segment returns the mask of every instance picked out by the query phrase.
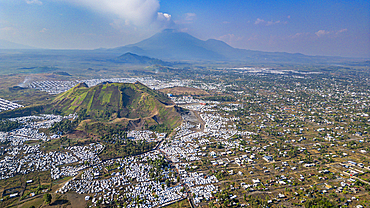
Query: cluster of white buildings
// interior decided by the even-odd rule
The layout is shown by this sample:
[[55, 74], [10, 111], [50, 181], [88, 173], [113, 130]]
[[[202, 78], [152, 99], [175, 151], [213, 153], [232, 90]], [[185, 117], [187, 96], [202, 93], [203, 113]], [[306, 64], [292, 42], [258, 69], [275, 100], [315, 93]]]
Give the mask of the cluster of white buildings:
[[195, 99], [191, 96], [184, 96], [180, 97], [170, 97], [170, 98], [174, 103], [179, 104], [190, 104], [204, 102], [205, 104], [205, 102], [198, 99]]
[[169, 187], [163, 186], [158, 182], [150, 181], [148, 182], [142, 182], [134, 186], [128, 186], [126, 189], [126, 197], [133, 198], [138, 198], [146, 200], [141, 204], [135, 203], [130, 204], [128, 207], [137, 207], [138, 205], [141, 207], [150, 207], [163, 206], [171, 202], [180, 200], [186, 198], [186, 194], [181, 192], [182, 186]]
[[190, 187], [202, 185], [214, 183], [218, 183], [219, 182], [217, 178], [213, 175], [211, 176], [207, 176], [203, 173], [194, 172], [192, 173], [188, 173], [185, 171], [182, 175], [181, 173], [181, 177], [184, 183]]
[[62, 178], [71, 176], [72, 177], [76, 176], [81, 170], [83, 170], [89, 166], [82, 165], [80, 166], [65, 166], [58, 168], [60, 167], [56, 167], [52, 169], [51, 170], [51, 177], [54, 181], [55, 180]]
[[[174, 201], [183, 199], [186, 195], [181, 190], [182, 186], [168, 187], [163, 183], [154, 180], [150, 178], [149, 173], [153, 167], [147, 163], [150, 159], [153, 161], [161, 157], [161, 153], [155, 150], [139, 156], [109, 160], [95, 165], [84, 171], [80, 179], [74, 178], [57, 191], [57, 193], [65, 193], [69, 191], [74, 191], [80, 194], [86, 194], [92, 201], [95, 205], [100, 204], [109, 204], [115, 200], [121, 200], [125, 199], [129, 202], [128, 207], [150, 207], [161, 206]], [[162, 171], [162, 176], [174, 182], [175, 178], [169, 176], [170, 171]], [[109, 172], [109, 178], [101, 178], [102, 174], [108, 172]]]
[[23, 128], [16, 129], [10, 132], [9, 133], [7, 137], [3, 137], [3, 139], [11, 140], [13, 144], [13, 142], [21, 141], [36, 140], [41, 140], [45, 141], [48, 140], [47, 136], [42, 131], [41, 133], [37, 130], [39, 129], [31, 128], [27, 128], [23, 127]]
[[209, 185], [193, 187], [190, 188], [190, 192], [193, 194], [195, 194], [194, 201], [195, 204], [199, 204], [201, 201], [205, 200], [209, 201], [213, 196], [212, 193], [217, 193], [218, 189], [218, 187], [212, 184]]
[[86, 146], [76, 146], [68, 147], [65, 149], [70, 151], [79, 159], [80, 163], [87, 162], [90, 164], [97, 164], [101, 162], [100, 157], [99, 159], [98, 154], [104, 149], [104, 145], [103, 145], [99, 143], [92, 143]]
[[220, 107], [221, 110], [226, 111], [235, 111], [239, 110], [242, 106], [241, 104], [235, 104], [231, 103], [233, 104], [227, 104], [226, 106]]
[[37, 81], [33, 82], [28, 85], [29, 88], [35, 89], [46, 92], [50, 94], [58, 94], [67, 91], [79, 83], [76, 81], [52, 81], [46, 80], [44, 81]]
[[0, 112], [2, 111], [11, 110], [22, 107], [25, 107], [22, 105], [18, 104], [14, 102], [13, 102], [0, 98]]
[[[219, 182], [214, 175], [207, 175], [196, 171], [188, 172], [186, 168], [196, 169], [196, 166], [190, 166], [188, 162], [200, 160], [203, 157], [210, 155], [216, 157], [224, 154], [232, 154], [231, 148], [241, 148], [238, 140], [229, 141], [229, 139], [236, 135], [249, 136], [256, 133], [236, 130], [235, 121], [239, 120], [239, 118], [220, 114], [214, 112], [217, 108], [217, 104], [213, 105], [199, 105], [199, 108], [193, 108], [191, 109], [201, 112], [200, 115], [204, 123], [203, 128], [199, 128], [199, 124], [197, 125], [185, 122], [179, 128], [175, 129], [176, 133], [171, 140], [159, 146], [159, 150], [165, 154], [167, 158], [174, 162], [176, 167], [185, 186], [189, 187], [190, 193], [194, 195], [193, 200], [195, 204], [199, 204], [204, 200], [208, 200], [212, 198], [212, 194], [217, 192], [218, 188], [217, 183]], [[207, 145], [213, 143], [222, 144], [225, 152], [215, 153], [216, 152], [206, 153]], [[250, 156], [246, 155], [235, 159], [240, 165], [245, 162], [249, 162], [254, 163], [254, 160], [257, 159], [255, 154], [251, 154]], [[218, 164], [225, 164], [233, 161], [226, 160], [225, 162], [222, 160], [218, 162], [212, 161]], [[187, 105], [186, 108], [198, 105]], [[254, 151], [258, 150], [254, 147]]]
[[[60, 151], [56, 151], [44, 152], [40, 150], [40, 145], [26, 145], [22, 143], [11, 143], [8, 147], [0, 149], [3, 154], [5, 154], [4, 159], [0, 160], [0, 179], [4, 179], [12, 177], [18, 174], [25, 174], [37, 171], [46, 171], [50, 170], [52, 179], [57, 179], [68, 176], [74, 176], [78, 174], [78, 172], [86, 168], [86, 165], [96, 164], [101, 162], [100, 158], [97, 156], [99, 152], [103, 150], [104, 146], [100, 144], [91, 144], [87, 146], [73, 146]], [[85, 165], [69, 166], [63, 166], [69, 164], [76, 164], [81, 162]], [[64, 167], [57, 167], [62, 166]]]
[[13, 130], [9, 132], [0, 132], [0, 142], [2, 143], [6, 142], [10, 142], [12, 146], [16, 146], [21, 145], [26, 141], [33, 140], [40, 140], [47, 141], [51, 138], [58, 138], [58, 135], [52, 135], [49, 137], [42, 132], [39, 132], [39, 129], [44, 128], [46, 129], [51, 127], [54, 123], [59, 122], [64, 119], [73, 119], [77, 118], [77, 115], [73, 114], [67, 116], [49, 115], [44, 114], [39, 116], [28, 116], [8, 119], [12, 121], [17, 121], [22, 124], [20, 128]]
[[214, 90], [218, 92], [224, 92], [227, 86], [222, 83], [218, 82], [220, 83], [212, 83], [196, 82], [198, 83], [193, 82], [192, 87], [204, 90], [210, 90], [210, 91]]
[[127, 133], [127, 137], [128, 139], [132, 139], [136, 141], [144, 140], [145, 141], [150, 142], [154, 142], [158, 141], [158, 139], [156, 133], [152, 131], [148, 130], [142, 130], [140, 131], [136, 130], [132, 130]]
[[205, 113], [199, 114], [205, 123], [204, 126], [203, 131], [196, 131], [200, 128], [194, 129], [195, 125], [187, 123], [183, 124], [175, 130], [177, 131], [173, 139], [167, 143], [160, 146], [160, 150], [173, 162], [179, 162], [182, 160], [189, 161], [193, 161], [200, 160], [200, 156], [207, 156], [202, 151], [200, 147], [210, 143], [210, 140], [207, 138], [213, 138], [217, 142], [221, 143], [224, 147], [229, 148], [239, 147], [239, 141], [230, 142], [228, 141], [232, 136], [237, 135], [245, 135], [249, 136], [254, 134], [253, 132], [241, 131], [236, 130], [236, 126], [232, 123], [240, 118], [234, 117], [227, 118], [215, 113]]
[[41, 81], [36, 81], [28, 84], [28, 87], [31, 88], [46, 92], [50, 94], [58, 94], [67, 91], [75, 86], [80, 83], [86, 83], [90, 87], [95, 86], [99, 84], [108, 82], [121, 83], [131, 83], [140, 82], [145, 85], [152, 89], [156, 89], [156, 90], [170, 87], [183, 86], [187, 86], [193, 81], [189, 80], [177, 80], [165, 81], [153, 79], [152, 77], [142, 77], [140, 78], [118, 78], [96, 79], [83, 80], [63, 81], [51, 81], [47, 80]]
[[4, 179], [8, 178], [13, 177], [17, 174], [26, 174], [31, 172], [40, 171], [46, 171], [52, 169], [57, 166], [78, 162], [78, 160], [75, 156], [68, 152], [62, 153], [64, 152], [57, 152], [55, 151], [47, 153], [43, 153], [42, 151], [34, 151], [31, 153], [23, 155], [21, 151], [17, 151], [19, 154], [15, 155], [14, 152], [17, 147], [10, 147], [4, 151], [7, 152], [11, 152], [14, 156], [7, 156], [2, 160], [0, 160], [0, 179]]

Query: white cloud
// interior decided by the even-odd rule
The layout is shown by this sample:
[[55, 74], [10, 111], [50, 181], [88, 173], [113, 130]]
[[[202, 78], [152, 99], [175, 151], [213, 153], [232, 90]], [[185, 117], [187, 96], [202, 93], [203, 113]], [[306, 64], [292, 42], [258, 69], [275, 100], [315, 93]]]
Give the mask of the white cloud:
[[262, 19], [258, 18], [257, 19], [254, 24], [258, 25], [259, 24], [267, 26], [272, 26], [270, 25], [278, 24], [282, 23], [287, 24], [287, 22], [282, 22], [279, 20], [275, 21], [271, 20], [272, 21], [266, 21]]
[[341, 33], [349, 31], [346, 29], [342, 29], [338, 31], [337, 30], [336, 34], [340, 34]]
[[275, 24], [279, 24], [280, 22], [280, 20], [276, 21], [275, 22], [273, 21], [268, 21], [266, 25], [267, 26], [274, 25]]
[[66, 0], [72, 3], [84, 7], [86, 7], [99, 12], [114, 15], [119, 18], [125, 20], [126, 25], [132, 24], [138, 26], [147, 26], [153, 23], [161, 24], [162, 20], [164, 25], [171, 20], [171, 15], [165, 13], [159, 12], [160, 5], [158, 0]]
[[266, 21], [262, 19], [258, 18], [257, 19], [255, 22], [256, 26], [258, 24], [265, 23]]
[[170, 15], [166, 13], [158, 12], [157, 20], [166, 22], [167, 20], [167, 22], [171, 21], [171, 15]]
[[344, 28], [346, 29], [341, 29], [337, 31], [330, 31], [324, 30], [320, 30], [314, 33], [317, 35], [315, 36], [322, 37], [326, 36], [331, 37], [338, 37], [339, 33], [340, 34], [348, 31], [348, 29]]
[[42, 5], [43, 3], [41, 1], [37, 0], [25, 0], [27, 4], [33, 4]]
[[330, 34], [330, 32], [325, 30], [320, 30], [314, 33], [319, 37], [320, 37]]

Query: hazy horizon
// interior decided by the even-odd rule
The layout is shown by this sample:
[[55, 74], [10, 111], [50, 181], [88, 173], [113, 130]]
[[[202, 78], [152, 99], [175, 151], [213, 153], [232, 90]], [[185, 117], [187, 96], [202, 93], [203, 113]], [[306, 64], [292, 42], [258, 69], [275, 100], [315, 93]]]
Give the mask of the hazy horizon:
[[224, 41], [232, 47], [251, 50], [278, 52], [301, 53], [307, 55], [316, 55], [370, 58], [370, 3], [366, 1], [294, 1], [268, 1], [264, 2], [254, 1], [234, 1], [230, 2], [214, 1], [178, 1], [174, 2], [153, 0], [64, 0], [17, 0], [0, 2], [0, 39], [37, 48], [52, 49], [85, 49], [112, 48], [135, 43], [150, 37], [164, 29], [169, 28], [188, 33], [193, 36], [202, 40], [215, 39]]

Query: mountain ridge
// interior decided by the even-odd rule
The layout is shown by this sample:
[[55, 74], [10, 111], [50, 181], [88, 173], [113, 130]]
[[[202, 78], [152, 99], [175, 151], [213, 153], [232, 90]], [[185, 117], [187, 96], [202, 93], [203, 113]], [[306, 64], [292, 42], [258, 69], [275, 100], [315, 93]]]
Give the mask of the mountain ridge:
[[166, 65], [167, 63], [159, 59], [151, 58], [147, 56], [141, 56], [134, 53], [128, 52], [112, 60], [112, 62], [118, 63], [129, 64], [133, 64], [152, 65], [156, 65], [154, 64], [162, 65]]
[[15, 43], [13, 42], [0, 39], [0, 49], [6, 49], [4, 50], [10, 49], [8, 50], [19, 49], [37, 49], [37, 48], [30, 46], [17, 43]]
[[235, 48], [220, 40], [210, 39], [204, 41], [194, 37], [187, 33], [179, 32], [173, 30], [167, 29], [137, 43], [119, 47], [108, 49], [108, 51], [119, 54], [129, 53], [134, 53], [140, 56], [146, 56], [163, 60], [183, 60], [216, 61], [225, 61], [270, 62], [286, 62], [290, 63], [294, 62], [305, 63], [324, 63], [334, 61], [345, 58], [339, 57], [317, 56], [310, 56], [299, 53], [277, 52], [267, 52], [243, 49]]

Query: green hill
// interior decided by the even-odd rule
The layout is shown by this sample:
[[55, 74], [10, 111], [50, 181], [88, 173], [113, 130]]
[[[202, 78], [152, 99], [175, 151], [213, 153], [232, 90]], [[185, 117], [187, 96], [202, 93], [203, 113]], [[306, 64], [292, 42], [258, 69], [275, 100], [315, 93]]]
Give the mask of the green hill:
[[169, 64], [159, 59], [156, 59], [145, 56], [140, 56], [129, 52], [120, 56], [113, 60], [111, 61], [118, 63], [130, 64], [143, 65], [167, 65]]
[[133, 127], [137, 127], [145, 125], [150, 126], [158, 124], [162, 124], [169, 127], [173, 127], [177, 125], [181, 122], [181, 116], [171, 100], [166, 97], [163, 93], [153, 90], [138, 82], [133, 84], [129, 83], [111, 83], [101, 84], [90, 88], [84, 83], [80, 84], [56, 97], [51, 104], [49, 111], [59, 112], [64, 115], [74, 113], [78, 114], [86, 119], [90, 119], [93, 121], [99, 121], [113, 123], [125, 123]]

